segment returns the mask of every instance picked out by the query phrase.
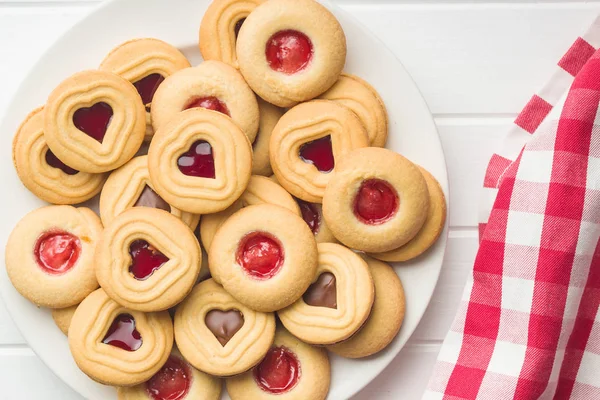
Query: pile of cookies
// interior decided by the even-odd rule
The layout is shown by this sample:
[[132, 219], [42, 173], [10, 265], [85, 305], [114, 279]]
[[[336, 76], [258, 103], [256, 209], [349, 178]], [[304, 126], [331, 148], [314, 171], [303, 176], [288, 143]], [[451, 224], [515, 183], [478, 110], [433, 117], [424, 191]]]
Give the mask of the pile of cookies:
[[[289, 399], [324, 399], [329, 391], [330, 371], [328, 351], [350, 358], [366, 357], [382, 350], [396, 337], [404, 317], [404, 293], [398, 276], [386, 262], [407, 261], [425, 252], [436, 240], [444, 226], [446, 211], [444, 193], [432, 175], [402, 156], [384, 148], [389, 130], [385, 105], [373, 87], [360, 78], [343, 72], [346, 56], [346, 37], [337, 19], [314, 0], [214, 0], [201, 21], [199, 43], [204, 62], [193, 68], [181, 51], [155, 38], [136, 39], [122, 44], [108, 54], [97, 70], [83, 71], [65, 79], [49, 96], [46, 104], [29, 115], [14, 135], [13, 165], [26, 188], [41, 199], [53, 204], [28, 213], [15, 227], [6, 245], [6, 269], [15, 288], [34, 304], [50, 308], [57, 325], [67, 335], [73, 358], [82, 371], [95, 381], [118, 387], [119, 399], [218, 399], [223, 376], [231, 399], [266, 399], [283, 394]], [[73, 206], [99, 195], [99, 217], [91, 208]]]

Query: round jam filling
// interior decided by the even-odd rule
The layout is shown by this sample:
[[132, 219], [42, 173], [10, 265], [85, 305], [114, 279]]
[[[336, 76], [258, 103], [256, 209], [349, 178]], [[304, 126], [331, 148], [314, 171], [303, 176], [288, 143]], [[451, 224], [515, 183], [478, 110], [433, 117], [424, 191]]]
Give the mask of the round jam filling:
[[242, 238], [237, 251], [237, 261], [245, 270], [251, 276], [258, 279], [268, 279], [276, 275], [283, 265], [284, 253], [281, 245], [278, 240], [269, 234], [264, 232], [251, 232]]
[[363, 182], [359, 189], [354, 202], [354, 212], [358, 219], [367, 224], [374, 225], [382, 224], [387, 221], [395, 215], [399, 207], [399, 199], [395, 190], [388, 182], [377, 179], [368, 179]]
[[46, 163], [52, 167], [62, 170], [65, 174], [70, 175], [74, 175], [80, 172], [68, 166], [58, 159], [50, 149], [48, 149], [45, 154], [45, 159]]
[[299, 361], [293, 352], [285, 347], [272, 347], [263, 360], [258, 366], [254, 368], [253, 373], [255, 381], [260, 388], [267, 393], [276, 394], [284, 393], [295, 387], [299, 380], [301, 374]]
[[88, 108], [81, 108], [75, 111], [73, 118], [73, 122], [76, 128], [85, 133], [99, 142], [102, 143], [103, 140], [113, 115], [113, 111], [110, 105], [103, 102], [99, 102]]
[[37, 264], [47, 273], [54, 275], [59, 275], [64, 273], [71, 269], [77, 261], [81, 252], [81, 244], [78, 237], [70, 233], [63, 231], [50, 231], [43, 234], [38, 238], [34, 247], [34, 253]]
[[309, 38], [301, 32], [293, 30], [284, 30], [276, 33], [270, 37], [266, 44], [265, 53], [268, 64], [273, 70], [287, 74], [293, 74], [306, 68], [310, 62], [313, 56], [313, 46]]
[[212, 146], [207, 141], [201, 140], [193, 143], [190, 149], [179, 157], [177, 162], [179, 170], [185, 175], [206, 178], [215, 178], [214, 156], [212, 150]]
[[302, 215], [302, 217], [315, 236], [318, 232], [320, 227], [321, 219], [320, 214], [315, 204], [309, 203], [299, 199], [295, 199], [298, 204]]
[[128, 314], [119, 314], [112, 323], [103, 340], [101, 342], [127, 351], [136, 351], [142, 346], [142, 339], [140, 333], [137, 331], [134, 317]]
[[155, 73], [143, 78], [133, 83], [134, 87], [136, 88], [142, 99], [143, 104], [147, 105], [151, 103], [154, 95], [159, 85], [163, 82], [165, 78], [161, 74]]
[[225, 104], [216, 97], [211, 96], [209, 97], [194, 97], [189, 100], [184, 107], [184, 110], [195, 108], [203, 108], [219, 112], [228, 116], [230, 116], [229, 110]]
[[190, 368], [183, 360], [178, 357], [171, 355], [165, 364], [150, 380], [146, 382], [146, 390], [150, 398], [154, 400], [181, 400], [187, 395], [191, 386], [191, 382], [192, 378]]
[[329, 135], [306, 143], [301, 146], [299, 150], [299, 156], [304, 162], [312, 164], [321, 172], [326, 173], [330, 172], [333, 170], [335, 163], [332, 148], [331, 136]]
[[130, 273], [138, 280], [144, 280], [148, 278], [165, 263], [170, 259], [167, 257], [154, 247], [150, 245], [147, 241], [139, 239], [141, 240], [136, 240], [131, 243], [129, 248], [129, 252], [132, 259], [132, 263], [129, 269]]

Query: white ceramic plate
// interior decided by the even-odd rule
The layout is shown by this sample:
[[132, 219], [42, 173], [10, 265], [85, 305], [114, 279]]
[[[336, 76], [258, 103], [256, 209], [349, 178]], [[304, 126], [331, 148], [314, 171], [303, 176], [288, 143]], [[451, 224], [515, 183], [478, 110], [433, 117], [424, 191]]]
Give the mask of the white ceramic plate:
[[[202, 61], [197, 46], [197, 35], [200, 20], [210, 0], [114, 0], [104, 4], [78, 23], [52, 46], [31, 69], [7, 110], [0, 127], [0, 178], [3, 185], [0, 201], [0, 260], [4, 260], [4, 245], [12, 228], [25, 213], [44, 204], [25, 189], [19, 181], [12, 164], [11, 147], [12, 137], [22, 119], [34, 108], [42, 104], [55, 85], [76, 71], [95, 68], [110, 49], [122, 42], [137, 37], [157, 37], [180, 48], [194, 65]], [[390, 134], [388, 146], [429, 170], [435, 175], [448, 195], [448, 186], [445, 161], [440, 141], [431, 115], [417, 87], [399, 61], [383, 44], [343, 11], [327, 4], [341, 21], [347, 37], [348, 51], [346, 71], [359, 75], [371, 83], [379, 92], [386, 103], [390, 120]], [[404, 283], [407, 301], [406, 317], [400, 333], [392, 344], [383, 352], [363, 360], [349, 360], [332, 356], [332, 379], [329, 399], [345, 399], [351, 397], [383, 370], [398, 353], [415, 329], [429, 303], [442, 265], [447, 236], [447, 225], [437, 244], [424, 256], [395, 268]], [[79, 371], [70, 354], [66, 337], [55, 327], [48, 310], [39, 309], [20, 296], [12, 286], [3, 267], [0, 271], [0, 288], [7, 308], [28, 343], [49, 368], [85, 398], [96, 400], [116, 399], [115, 390], [92, 381]]]

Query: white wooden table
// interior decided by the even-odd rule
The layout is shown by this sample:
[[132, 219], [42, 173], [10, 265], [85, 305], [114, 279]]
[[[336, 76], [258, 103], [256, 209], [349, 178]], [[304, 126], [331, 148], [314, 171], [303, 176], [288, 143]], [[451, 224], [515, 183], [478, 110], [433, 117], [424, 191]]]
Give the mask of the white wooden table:
[[[338, 0], [339, 4], [379, 36], [398, 56], [417, 82], [435, 117], [446, 155], [451, 188], [450, 235], [444, 267], [430, 307], [415, 334], [390, 367], [355, 398], [360, 399], [419, 399], [424, 389], [441, 343], [455, 313], [465, 280], [474, 260], [477, 248], [477, 210], [479, 191], [487, 161], [521, 107], [553, 71], [555, 63], [576, 37], [582, 33], [600, 11], [600, 1], [468, 0], [464, 1], [422, 0]], [[2, 113], [28, 68], [53, 41], [99, 2], [94, 0], [0, 0], [0, 113]], [[59, 379], [36, 357], [13, 324], [4, 307], [0, 303], [0, 398], [14, 400], [56, 399], [67, 400], [82, 399]], [[0, 132], [12, 136], [13, 132]]]

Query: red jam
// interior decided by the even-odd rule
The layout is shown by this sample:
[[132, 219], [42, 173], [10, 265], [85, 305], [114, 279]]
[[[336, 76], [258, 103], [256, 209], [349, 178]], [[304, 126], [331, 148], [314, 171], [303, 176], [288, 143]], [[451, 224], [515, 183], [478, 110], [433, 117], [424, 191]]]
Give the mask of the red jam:
[[279, 394], [284, 393], [294, 388], [298, 382], [301, 374], [299, 361], [295, 354], [285, 347], [272, 347], [263, 360], [253, 371], [254, 378], [257, 384], [263, 391], [273, 394]]
[[372, 225], [376, 225], [384, 223], [394, 216], [398, 210], [399, 206], [399, 199], [395, 190], [388, 182], [377, 179], [369, 179], [362, 182], [354, 202], [354, 212], [358, 219], [367, 224]]
[[332, 148], [331, 137], [330, 135], [324, 137], [304, 144], [300, 147], [299, 154], [300, 157], [304, 162], [312, 164], [321, 172], [327, 173], [332, 171], [335, 166]]
[[80, 172], [68, 166], [58, 159], [50, 149], [48, 149], [45, 154], [45, 159], [46, 163], [52, 167], [62, 170], [65, 174], [72, 175], [74, 175]]
[[150, 380], [146, 382], [146, 390], [149, 396], [153, 400], [180, 400], [185, 398], [189, 392], [191, 385], [192, 375], [189, 367], [181, 358], [171, 355], [165, 364]]
[[209, 97], [194, 97], [189, 100], [184, 107], [184, 110], [195, 108], [204, 108], [210, 110], [217, 111], [230, 117], [230, 113], [226, 105], [216, 97], [211, 96]]
[[237, 261], [246, 271], [251, 276], [258, 279], [268, 279], [276, 275], [280, 270], [284, 260], [284, 252], [278, 240], [269, 234], [264, 232], [251, 232], [242, 238], [237, 251]]
[[321, 219], [320, 214], [315, 204], [309, 203], [299, 199], [295, 199], [298, 204], [302, 215], [302, 217], [315, 236], [318, 232], [320, 227]]
[[102, 342], [102, 343], [111, 345], [127, 351], [136, 351], [142, 346], [142, 339], [140, 334], [135, 327], [136, 326], [135, 319], [130, 314], [119, 314], [112, 323]]
[[239, 32], [242, 26], [245, 21], [246, 18], [241, 18], [243, 19], [238, 20], [235, 25], [234, 29], [235, 37], [237, 38], [239, 34]]
[[103, 140], [113, 115], [113, 111], [110, 105], [103, 102], [94, 104], [92, 107], [86, 108], [81, 108], [76, 111], [73, 116], [73, 122], [75, 127], [101, 143]]
[[38, 238], [34, 247], [34, 254], [38, 265], [47, 273], [53, 275], [59, 275], [65, 273], [71, 269], [77, 261], [81, 252], [81, 244], [78, 237], [70, 233], [63, 231], [50, 231], [43, 234]]
[[215, 179], [215, 173], [214, 158], [211, 145], [207, 141], [201, 140], [192, 144], [190, 150], [179, 157], [177, 162], [179, 169], [184, 175]]
[[144, 105], [147, 105], [151, 103], [154, 95], [159, 85], [163, 82], [165, 78], [161, 75], [157, 73], [154, 73], [143, 78], [133, 83], [141, 97]]
[[165, 255], [145, 241], [145, 240], [134, 240], [130, 245], [129, 250], [132, 260], [132, 264], [129, 269], [129, 270], [137, 280], [144, 280], [148, 278], [165, 263], [170, 260]]
[[265, 52], [266, 58], [271, 68], [276, 71], [291, 75], [300, 71], [306, 68], [312, 59], [313, 55], [313, 46], [310, 39], [306, 35], [301, 32], [293, 30], [285, 30], [275, 33], [267, 42]]

